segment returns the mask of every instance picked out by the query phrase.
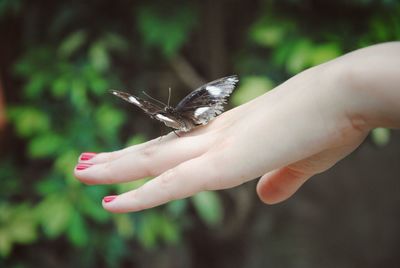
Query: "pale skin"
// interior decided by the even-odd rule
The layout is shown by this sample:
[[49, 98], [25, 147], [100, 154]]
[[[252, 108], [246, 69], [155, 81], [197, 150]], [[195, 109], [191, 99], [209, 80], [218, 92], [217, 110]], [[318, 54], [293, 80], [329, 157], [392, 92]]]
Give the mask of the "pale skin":
[[142, 186], [117, 196], [111, 201], [102, 200], [104, 208], [111, 212], [133, 212], [151, 208], [173, 200], [185, 198], [206, 190], [216, 190], [234, 187], [261, 176], [258, 182], [256, 191], [263, 202], [273, 204], [287, 199], [293, 194], [311, 177], [328, 169], [359, 146], [371, 129], [377, 127], [400, 128], [400, 42], [391, 42], [361, 49], [300, 73], [269, 92], [245, 104], [225, 112], [207, 125], [195, 129], [178, 137], [174, 133], [137, 145], [117, 151], [97, 154], [89, 160], [79, 162], [93, 164], [82, 170], [74, 169], [75, 176], [81, 181], [88, 184], [111, 184], [131, 181], [150, 176], [154, 177]]

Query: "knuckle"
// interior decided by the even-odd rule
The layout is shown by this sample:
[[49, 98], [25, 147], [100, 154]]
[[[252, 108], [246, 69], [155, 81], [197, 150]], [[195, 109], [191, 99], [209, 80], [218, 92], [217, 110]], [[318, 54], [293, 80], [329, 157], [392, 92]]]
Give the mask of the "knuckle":
[[173, 200], [177, 199], [177, 197], [173, 190], [172, 183], [173, 185], [174, 180], [176, 177], [176, 169], [171, 169], [166, 172], [160, 177], [160, 186], [162, 190], [163, 190], [165, 195], [168, 200]]
[[171, 169], [167, 171], [162, 175], [160, 177], [160, 183], [162, 188], [166, 188], [170, 187], [170, 185], [173, 180], [176, 176], [176, 169]]

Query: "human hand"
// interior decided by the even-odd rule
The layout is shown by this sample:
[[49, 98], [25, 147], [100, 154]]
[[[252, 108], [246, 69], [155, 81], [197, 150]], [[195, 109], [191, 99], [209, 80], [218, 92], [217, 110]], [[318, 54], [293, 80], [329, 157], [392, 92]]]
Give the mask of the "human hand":
[[112, 212], [122, 212], [137, 211], [150, 208], [172, 200], [184, 198], [205, 190], [215, 190], [233, 187], [261, 176], [257, 189], [260, 198], [267, 203], [275, 203], [287, 199], [310, 177], [329, 168], [352, 151], [361, 143], [375, 123], [384, 119], [375, 117], [376, 113], [367, 112], [372, 108], [379, 107], [378, 101], [371, 102], [366, 94], [356, 92], [358, 81], [347, 66], [352, 62], [366, 55], [352, 55], [306, 70], [264, 95], [224, 113], [205, 126], [199, 127], [178, 137], [171, 133], [163, 137], [118, 151], [97, 154], [89, 160], [81, 160], [74, 172], [77, 178], [86, 184], [105, 184], [125, 182], [151, 176], [156, 177], [137, 189], [103, 200], [103, 207]]

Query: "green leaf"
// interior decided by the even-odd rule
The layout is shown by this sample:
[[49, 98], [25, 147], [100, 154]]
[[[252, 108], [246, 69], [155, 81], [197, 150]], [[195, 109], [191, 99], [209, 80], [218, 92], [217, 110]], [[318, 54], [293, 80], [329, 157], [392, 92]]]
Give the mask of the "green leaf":
[[71, 216], [69, 225], [67, 230], [67, 234], [69, 239], [75, 246], [80, 247], [87, 245], [89, 240], [89, 231], [82, 216], [77, 212], [79, 211], [73, 211]]
[[219, 197], [216, 192], [206, 191], [197, 194], [191, 198], [193, 204], [199, 217], [210, 227], [214, 227], [218, 225], [222, 222], [223, 216], [223, 211], [221, 201]]
[[125, 144], [126, 148], [127, 147], [143, 143], [147, 140], [144, 134], [138, 133], [140, 134], [137, 134], [128, 139], [128, 140]]
[[16, 128], [17, 134], [22, 137], [29, 137], [35, 134], [46, 132], [50, 128], [49, 117], [45, 112], [41, 111], [36, 108], [27, 106], [23, 107], [12, 107], [8, 109], [8, 115], [9, 119], [13, 122]]
[[138, 232], [138, 238], [142, 245], [147, 248], [150, 249], [155, 247], [157, 240], [158, 231], [158, 227], [159, 215], [153, 212], [147, 212], [142, 214], [141, 222], [139, 231]]
[[128, 41], [122, 36], [115, 33], [112, 33], [108, 32], [101, 39], [107, 48], [111, 50], [120, 51], [125, 51], [128, 49], [129, 45]]
[[297, 41], [292, 49], [292, 50], [288, 58], [286, 63], [286, 67], [289, 73], [294, 74], [295, 74], [310, 66], [311, 64], [310, 60], [314, 52], [314, 48], [312, 42], [307, 39], [302, 39], [298, 41]]
[[336, 43], [327, 43], [316, 46], [314, 49], [310, 59], [311, 65], [315, 66], [338, 57], [342, 54], [341, 50], [338, 44]]
[[41, 224], [46, 235], [51, 238], [54, 238], [58, 236], [62, 233], [66, 231], [70, 223], [71, 219], [73, 215], [73, 208], [70, 203], [68, 199], [64, 196], [59, 194], [54, 194], [46, 197], [38, 206], [36, 212], [37, 212], [37, 216]]
[[63, 138], [53, 133], [45, 133], [45, 134], [37, 136], [32, 139], [31, 140], [28, 145], [28, 151], [29, 155], [33, 158], [39, 158], [53, 156], [58, 152], [62, 150], [64, 143]]
[[[160, 49], [164, 56], [168, 58], [173, 57], [181, 48], [188, 38], [189, 33], [196, 23], [197, 15], [194, 8], [187, 4], [183, 3], [178, 6], [173, 7], [173, 8], [162, 5], [152, 5], [150, 4], [139, 9], [139, 12], [137, 16], [139, 31], [143, 38], [145, 45]], [[168, 8], [168, 12], [165, 12], [165, 8]]]
[[66, 179], [67, 184], [70, 185], [80, 185], [80, 182], [74, 177], [73, 172], [77, 160], [79, 156], [79, 152], [73, 149], [69, 149], [67, 150], [62, 152], [56, 159], [54, 165], [55, 170], [59, 171], [62, 175], [63, 174]]
[[281, 21], [267, 17], [263, 17], [258, 20], [255, 24], [251, 26], [249, 33], [250, 33], [250, 38], [256, 43], [262, 46], [269, 47], [273, 47], [278, 45], [284, 41], [287, 34], [292, 27], [290, 21]]
[[175, 243], [179, 241], [180, 237], [179, 229], [177, 224], [174, 224], [171, 220], [164, 216], [160, 218], [160, 232], [162, 236], [165, 241], [171, 243]]
[[71, 101], [74, 106], [80, 110], [84, 110], [87, 105], [88, 101], [86, 92], [87, 88], [87, 86], [86, 81], [81, 78], [74, 77], [74, 78], [71, 82]]
[[0, 229], [0, 256], [1, 256], [5, 257], [9, 255], [11, 251], [13, 243], [9, 233], [5, 230]]
[[108, 52], [106, 49], [106, 47], [103, 42], [97, 41], [90, 47], [89, 52], [89, 56], [91, 63], [96, 70], [100, 72], [102, 72], [108, 69], [110, 64], [110, 60], [109, 57]]
[[97, 222], [102, 223], [106, 222], [110, 217], [110, 213], [102, 208], [100, 198], [96, 200], [91, 196], [86, 194], [86, 191], [79, 195], [79, 200], [75, 201], [80, 204], [79, 205], [80, 211], [85, 215]]
[[125, 122], [126, 118], [123, 112], [112, 107], [108, 105], [105, 104], [101, 106], [96, 110], [95, 119], [97, 124], [100, 132], [107, 136], [107, 135], [111, 135], [115, 136], [118, 132], [123, 123]]
[[70, 34], [69, 36], [64, 39], [60, 46], [58, 51], [61, 57], [69, 57], [84, 45], [85, 41], [86, 43], [87, 36], [86, 32], [82, 30], [80, 30]]
[[371, 136], [372, 140], [377, 146], [382, 147], [386, 146], [390, 141], [390, 130], [386, 128], [377, 128], [373, 130], [372, 129]]
[[249, 76], [241, 79], [240, 85], [235, 91], [232, 97], [232, 103], [236, 106], [240, 105], [249, 101], [265, 93], [274, 87], [274, 83], [270, 79], [264, 76]]
[[172, 215], [174, 217], [179, 217], [183, 215], [187, 208], [187, 201], [186, 199], [183, 199], [179, 200], [175, 200], [170, 202], [165, 206], [167, 206], [167, 210], [171, 216]]
[[45, 89], [48, 84], [50, 78], [48, 73], [40, 72], [35, 72], [27, 82], [24, 87], [24, 90], [25, 96], [31, 99], [37, 98]]
[[55, 79], [52, 84], [51, 92], [52, 92], [54, 97], [59, 98], [65, 97], [67, 94], [70, 88], [70, 81], [68, 76], [64, 75]]
[[131, 238], [134, 234], [135, 230], [134, 223], [129, 216], [129, 214], [119, 214], [114, 216], [114, 220], [116, 224], [117, 230], [119, 234], [120, 235], [126, 239]]

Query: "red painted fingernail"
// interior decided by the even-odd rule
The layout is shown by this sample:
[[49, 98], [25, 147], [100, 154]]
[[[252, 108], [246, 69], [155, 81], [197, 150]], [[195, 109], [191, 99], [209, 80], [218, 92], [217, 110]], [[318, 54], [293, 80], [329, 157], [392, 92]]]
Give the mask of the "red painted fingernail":
[[114, 200], [117, 196], [118, 195], [113, 195], [111, 196], [107, 196], [103, 198], [104, 202], [107, 203], [108, 203]]
[[86, 161], [91, 159], [97, 154], [93, 152], [85, 152], [83, 153], [82, 153], [80, 157], [80, 161]]
[[88, 163], [82, 164], [84, 163], [79, 163], [76, 167], [77, 170], [84, 170], [93, 165], [93, 164]]

